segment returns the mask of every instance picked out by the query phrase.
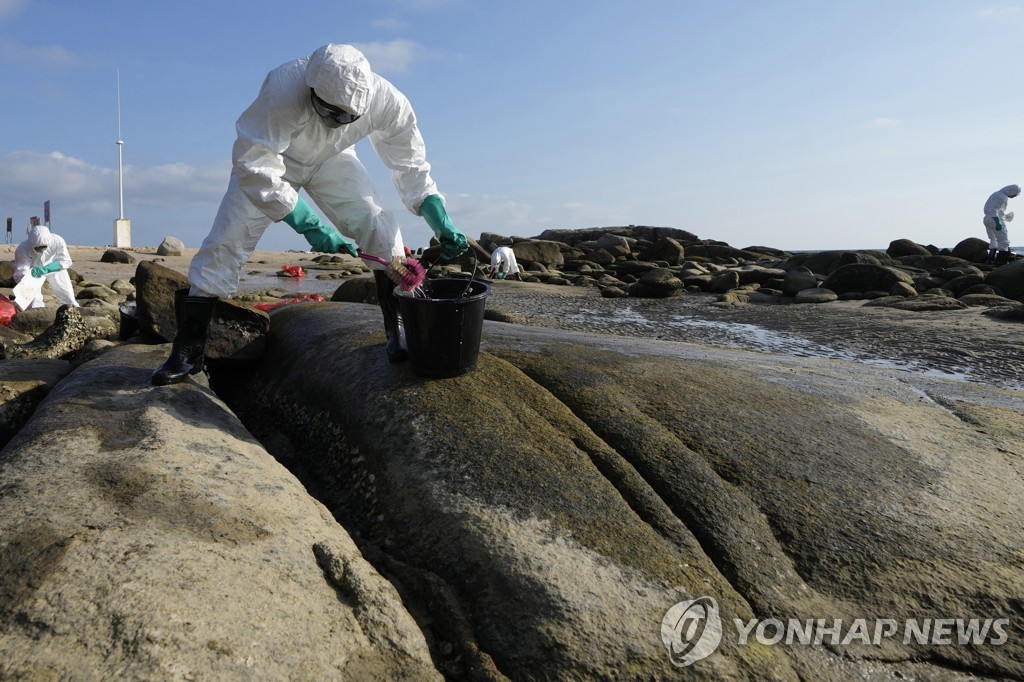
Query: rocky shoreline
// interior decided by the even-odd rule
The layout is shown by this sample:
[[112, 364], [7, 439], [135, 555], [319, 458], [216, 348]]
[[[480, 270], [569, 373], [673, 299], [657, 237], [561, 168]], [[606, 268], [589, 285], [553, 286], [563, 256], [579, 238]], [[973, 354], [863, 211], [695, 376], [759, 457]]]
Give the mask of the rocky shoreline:
[[[837, 267], [865, 265], [891, 291], [831, 292], [821, 286], [831, 275], [786, 294], [787, 278], [812, 283], [789, 255], [664, 242], [656, 260], [638, 259], [658, 241], [609, 260], [610, 252], [527, 242], [528, 282], [493, 281], [476, 371], [453, 379], [428, 380], [386, 358], [377, 306], [366, 305], [370, 279], [343, 257], [256, 253], [236, 300], [218, 302], [206, 352], [213, 358], [209, 380], [201, 373], [171, 387], [151, 386], [174, 329], [170, 297], [184, 282], [189, 256], [132, 251], [135, 262], [110, 262], [104, 249], [74, 250], [82, 307], [17, 314], [18, 325], [38, 324], [41, 332], [2, 329], [0, 425], [9, 439], [0, 455], [0, 678], [673, 679], [685, 633], [666, 633], [666, 619], [679, 606], [706, 597], [722, 613], [720, 636], [687, 671], [694, 680], [1021, 679], [1020, 303], [995, 293], [964, 292], [1002, 278], [1012, 284], [1014, 263], [998, 271], [942, 259], [944, 269], [932, 271], [875, 253], [822, 257]], [[834, 638], [820, 646], [746, 640], [733, 623], [1006, 623], [1006, 637], [912, 640]], [[293, 302], [267, 312], [252, 307], [315, 290], [329, 294], [333, 304]], [[302, 264], [307, 275], [272, 286], [282, 265]], [[979, 276], [982, 282], [957, 291], [923, 287]], [[126, 304], [134, 304], [136, 328], [125, 340]]]
[[[491, 281], [487, 319], [572, 331], [725, 346], [778, 354], [843, 359], [1021, 389], [1024, 372], [1024, 349], [1018, 340], [1024, 305], [1024, 260], [998, 268], [984, 264], [984, 241], [969, 237], [950, 250], [895, 239], [887, 251], [836, 251], [791, 253], [765, 247], [735, 248], [675, 229], [634, 227], [549, 231], [528, 240], [487, 233], [472, 241], [473, 252], [461, 262], [437, 268], [434, 274], [464, 274], [475, 266], [481, 277], [490, 251], [499, 245], [512, 245], [524, 269], [524, 281]], [[366, 301], [365, 291], [357, 287], [343, 294], [341, 284], [368, 273], [364, 265], [352, 258], [305, 253], [256, 251], [242, 273], [238, 302], [248, 305], [314, 293], [333, 300]], [[90, 287], [82, 299], [88, 319], [106, 316], [110, 324], [119, 324], [117, 305], [135, 298], [134, 284], [139, 262], [150, 261], [184, 276], [195, 249], [159, 247], [120, 251], [99, 247], [70, 247], [79, 291]], [[38, 336], [53, 320], [52, 309], [27, 314], [24, 335], [9, 340], [22, 343]], [[301, 266], [308, 274], [301, 280], [279, 276], [287, 265]], [[4, 276], [3, 253], [14, 245], [0, 246], [0, 285]], [[430, 249], [420, 255], [426, 263], [434, 260]]]

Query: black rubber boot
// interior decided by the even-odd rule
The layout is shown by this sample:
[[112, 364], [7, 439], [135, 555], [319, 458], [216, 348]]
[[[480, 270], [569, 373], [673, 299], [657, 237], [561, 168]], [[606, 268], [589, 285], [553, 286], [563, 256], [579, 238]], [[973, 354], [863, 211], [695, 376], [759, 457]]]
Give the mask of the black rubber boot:
[[203, 369], [205, 344], [208, 327], [212, 318], [217, 297], [188, 296], [188, 289], [182, 289], [175, 292], [175, 316], [177, 324], [177, 333], [172, 345], [170, 356], [152, 375], [152, 384], [157, 385], [167, 385], [184, 381], [188, 375], [197, 373]]
[[1001, 250], [996, 253], [994, 260], [994, 264], [998, 266], [1004, 265], [1010, 262], [1010, 252], [1007, 248], [1006, 250]]
[[994, 264], [997, 251], [997, 249], [989, 248], [987, 254], [987, 258], [984, 264]]
[[375, 270], [374, 275], [378, 299], [382, 311], [386, 338], [386, 350], [389, 360], [394, 363], [405, 361], [408, 357], [408, 353], [405, 338], [404, 326], [398, 308], [398, 302], [393, 292], [395, 285], [383, 271]]

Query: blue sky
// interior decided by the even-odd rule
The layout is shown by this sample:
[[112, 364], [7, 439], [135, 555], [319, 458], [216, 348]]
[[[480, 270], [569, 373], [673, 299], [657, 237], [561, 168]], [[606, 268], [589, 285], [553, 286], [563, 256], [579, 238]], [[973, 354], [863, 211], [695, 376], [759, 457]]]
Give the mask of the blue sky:
[[[169, 234], [197, 247], [207, 233], [227, 181], [236, 118], [252, 100], [268, 70], [331, 41], [360, 46], [373, 67], [407, 95], [416, 110], [436, 179], [456, 225], [472, 238], [485, 231], [527, 237], [547, 229], [643, 224], [675, 227], [737, 246], [763, 245], [787, 249], [884, 248], [896, 237], [948, 247], [969, 236], [983, 237], [981, 206], [992, 191], [1024, 180], [1020, 165], [1024, 131], [1017, 81], [1022, 67], [1024, 5], [950, 0], [860, 0], [848, 3], [749, 0], [571, 1], [376, 0], [372, 2], [304, 2], [0, 0], [0, 217], [13, 216], [16, 242], [28, 221], [50, 199], [52, 228], [74, 245], [110, 245], [117, 208], [117, 82], [120, 77], [125, 216], [132, 221], [132, 246], [155, 246]], [[386, 170], [365, 141], [356, 148], [412, 247], [427, 246], [430, 230], [401, 205]], [[282, 223], [266, 231], [259, 249], [305, 249], [305, 242]]]

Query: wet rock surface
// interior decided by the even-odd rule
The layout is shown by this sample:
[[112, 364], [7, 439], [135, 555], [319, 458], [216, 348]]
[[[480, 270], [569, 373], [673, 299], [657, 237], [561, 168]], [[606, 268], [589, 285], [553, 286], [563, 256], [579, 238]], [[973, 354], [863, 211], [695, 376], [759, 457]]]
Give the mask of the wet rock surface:
[[[442, 668], [452, 678], [657, 678], [675, 675], [656, 630], [667, 609], [678, 601], [711, 594], [728, 623], [756, 618], [829, 619], [1016, 618], [1023, 565], [1016, 551], [1023, 442], [1014, 423], [1024, 412], [1024, 399], [1015, 391], [912, 372], [891, 372], [862, 363], [792, 357], [607, 334], [594, 336], [497, 322], [486, 323], [477, 371], [455, 379], [428, 381], [385, 359], [376, 311], [357, 304], [296, 304], [273, 312], [266, 357], [228, 400], [246, 424], [350, 530], [364, 553], [397, 586], [424, 628]], [[1024, 674], [1015, 624], [1003, 645], [949, 646], [893, 642], [777, 647], [741, 644], [735, 629], [726, 626], [718, 652], [686, 671], [696, 679], [844, 679], [885, 675], [957, 680], [977, 674], [1012, 677]]]

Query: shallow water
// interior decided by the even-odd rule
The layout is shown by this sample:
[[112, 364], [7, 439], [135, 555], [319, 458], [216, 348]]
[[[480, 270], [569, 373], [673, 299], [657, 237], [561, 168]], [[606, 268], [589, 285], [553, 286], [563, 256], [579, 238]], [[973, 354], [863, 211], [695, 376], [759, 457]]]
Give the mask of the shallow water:
[[292, 277], [281, 277], [271, 274], [241, 275], [239, 286], [239, 293], [249, 293], [271, 289], [277, 289], [296, 296], [305, 293], [315, 293], [329, 299], [345, 279], [316, 279], [315, 272], [298, 278]]
[[[992, 377], [971, 363], [975, 358], [967, 354], [960, 360], [946, 351], [940, 358], [914, 359], [906, 349], [894, 348], [890, 355], [879, 353], [877, 347], [867, 350], [818, 342], [798, 333], [772, 330], [752, 323], [713, 319], [697, 314], [677, 314], [665, 316], [663, 308], [644, 301], [636, 302], [620, 299], [614, 310], [607, 310], [602, 306], [577, 305], [572, 313], [560, 315], [562, 321], [569, 324], [556, 324], [603, 333], [635, 335], [638, 330], [647, 338], [710, 344], [747, 350], [798, 357], [813, 357], [853, 362], [940, 378], [977, 382], [992, 383]], [[1003, 376], [998, 381], [999, 385], [1024, 391], [1024, 380]]]

